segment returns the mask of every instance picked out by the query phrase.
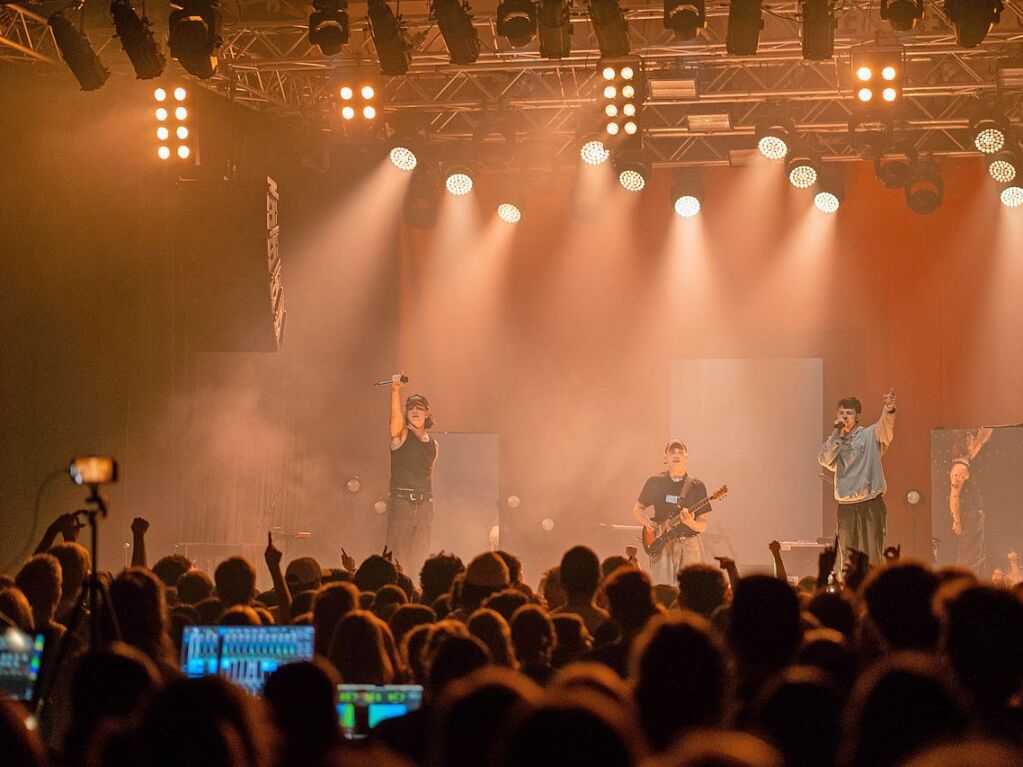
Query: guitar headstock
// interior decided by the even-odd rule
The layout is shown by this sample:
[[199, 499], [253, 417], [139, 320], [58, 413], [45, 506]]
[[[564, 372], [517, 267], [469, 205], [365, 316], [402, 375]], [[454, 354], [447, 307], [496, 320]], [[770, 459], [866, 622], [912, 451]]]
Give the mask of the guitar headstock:
[[709, 496], [709, 500], [714, 501], [720, 500], [726, 497], [729, 493], [729, 489], [727, 485], [721, 485], [715, 492]]

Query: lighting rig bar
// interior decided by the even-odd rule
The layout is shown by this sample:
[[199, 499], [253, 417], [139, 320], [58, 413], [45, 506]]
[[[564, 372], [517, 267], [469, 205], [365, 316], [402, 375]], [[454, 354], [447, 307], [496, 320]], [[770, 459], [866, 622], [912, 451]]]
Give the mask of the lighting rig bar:
[[52, 31], [45, 17], [21, 5], [13, 4], [0, 5], [0, 61], [32, 62], [56, 65], [61, 61]]

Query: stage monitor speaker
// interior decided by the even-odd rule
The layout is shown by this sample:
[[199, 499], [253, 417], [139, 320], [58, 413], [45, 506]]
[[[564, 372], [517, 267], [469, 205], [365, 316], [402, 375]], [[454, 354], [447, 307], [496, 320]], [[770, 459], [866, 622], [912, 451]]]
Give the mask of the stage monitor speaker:
[[782, 559], [785, 565], [786, 574], [791, 578], [799, 579], [808, 576], [816, 577], [818, 573], [818, 560], [826, 545], [833, 545], [833, 539], [827, 543], [807, 540], [796, 540], [792, 541], [780, 541]]
[[286, 316], [279, 249], [278, 188], [273, 179], [267, 178], [265, 182], [257, 184], [228, 181], [181, 181], [176, 192], [176, 218], [173, 223], [174, 249], [177, 259], [175, 272], [181, 291], [180, 314], [186, 323], [195, 348], [202, 351], [266, 352], [279, 350], [283, 341]]

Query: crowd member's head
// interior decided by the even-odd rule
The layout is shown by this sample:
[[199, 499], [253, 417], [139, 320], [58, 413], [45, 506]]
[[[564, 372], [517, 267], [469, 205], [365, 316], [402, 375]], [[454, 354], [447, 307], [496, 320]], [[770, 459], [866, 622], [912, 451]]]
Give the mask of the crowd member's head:
[[30, 634], [34, 631], [34, 624], [32, 608], [23, 592], [15, 586], [0, 587], [0, 614], [6, 617], [14, 626]]
[[26, 725], [27, 714], [17, 702], [0, 696], [0, 749], [5, 767], [45, 767], [48, 763], [44, 745], [36, 733]]
[[165, 603], [163, 586], [153, 573], [145, 568], [135, 567], [125, 570], [114, 579], [109, 588], [111, 602], [121, 630], [122, 640], [143, 652], [158, 664], [175, 665], [174, 653], [168, 630], [167, 608]]
[[835, 683], [818, 668], [794, 666], [784, 670], [768, 681], [757, 698], [753, 717], [754, 726], [765, 739], [781, 751], [788, 767], [830, 767], [836, 763], [840, 738], [843, 698]]
[[754, 736], [740, 732], [707, 731], [693, 733], [684, 737], [679, 743], [667, 752], [649, 762], [649, 767], [784, 767], [784, 759], [775, 749]]
[[355, 585], [345, 582], [336, 582], [321, 588], [315, 595], [312, 605], [314, 632], [314, 648], [317, 655], [327, 656], [332, 636], [340, 619], [357, 607], [359, 595]]
[[801, 630], [799, 601], [791, 587], [786, 582], [767, 576], [753, 575], [740, 580], [735, 589], [726, 636], [728, 645], [736, 660], [740, 677], [755, 685], [790, 661], [801, 639]]
[[601, 580], [605, 579], [611, 575], [614, 571], [621, 567], [631, 566], [633, 564], [625, 557], [621, 555], [612, 555], [601, 561]]
[[530, 603], [529, 597], [519, 589], [507, 588], [492, 594], [482, 601], [481, 606], [498, 612], [506, 621], [510, 622], [511, 617], [518, 608]]
[[727, 583], [723, 571], [719, 568], [704, 564], [692, 564], [685, 567], [677, 575], [679, 589], [678, 600], [680, 607], [697, 613], [709, 619], [715, 610], [727, 601]]
[[224, 612], [224, 605], [218, 597], [214, 596], [202, 600], [195, 605], [199, 625], [213, 625], [217, 624]]
[[584, 602], [589, 603], [593, 598], [601, 578], [600, 569], [600, 562], [596, 554], [589, 548], [585, 546], [575, 546], [567, 551], [563, 556], [560, 565], [561, 583], [569, 602]]
[[556, 636], [555, 650], [552, 659], [552, 665], [556, 668], [560, 668], [578, 660], [593, 647], [593, 639], [581, 617], [572, 613], [562, 613], [551, 616]]
[[938, 587], [938, 580], [934, 574], [919, 564], [906, 562], [873, 571], [862, 589], [869, 620], [885, 647], [890, 650], [932, 650], [936, 648], [939, 632], [939, 625], [932, 609], [932, 600]]
[[206, 767], [266, 767], [269, 761], [269, 729], [260, 720], [257, 702], [248, 698], [241, 688], [215, 675], [194, 679], [183, 679], [172, 682], [156, 696], [144, 715], [139, 734], [140, 762], [145, 767], [180, 767], [184, 765], [202, 765]]
[[995, 718], [996, 712], [1006, 706], [1014, 695], [1018, 694], [1023, 684], [1023, 602], [1013, 593], [995, 587], [978, 585], [965, 589], [946, 606], [946, 623], [944, 628], [943, 647], [961, 684], [969, 691], [985, 716], [984, 721]]
[[426, 656], [424, 651], [434, 624], [423, 624], [415, 627], [406, 633], [401, 644], [401, 658], [411, 677], [413, 683], [426, 686], [427, 681]]
[[509, 572], [509, 585], [512, 587], [517, 587], [522, 584], [522, 564], [520, 559], [515, 555], [503, 550], [498, 550], [495, 552], [505, 563]]
[[311, 557], [302, 557], [292, 560], [288, 565], [285, 572], [285, 579], [292, 593], [308, 590], [316, 591], [322, 584], [323, 571], [317, 560]]
[[852, 602], [844, 593], [836, 592], [820, 591], [812, 596], [807, 609], [820, 623], [824, 627], [833, 629], [839, 632], [844, 636], [850, 638], [854, 636], [856, 625], [856, 618]]
[[500, 614], [493, 610], [485, 608], [480, 608], [470, 615], [466, 624], [470, 634], [485, 644], [490, 652], [493, 661], [495, 665], [511, 668], [517, 668], [515, 656], [512, 646], [511, 630], [508, 623]]
[[179, 554], [175, 554], [166, 556], [158, 560], [151, 568], [153, 572], [166, 587], [176, 587], [180, 576], [192, 569], [192, 562], [186, 557]]
[[229, 626], [257, 626], [264, 625], [264, 621], [260, 613], [253, 607], [246, 605], [235, 605], [225, 610], [221, 615], [218, 621], [218, 625]]
[[615, 711], [606, 700], [591, 693], [577, 692], [572, 694], [546, 700], [536, 707], [527, 711], [511, 724], [504, 743], [499, 748], [500, 756], [495, 763], [503, 767], [632, 767], [640, 748], [634, 727], [631, 727], [625, 710]]
[[445, 637], [430, 648], [427, 659], [428, 666], [426, 687], [431, 697], [435, 698], [443, 693], [450, 684], [490, 665], [492, 660], [488, 649], [479, 639], [466, 635], [456, 635]]
[[388, 621], [395, 611], [400, 607], [408, 603], [408, 598], [405, 592], [398, 586], [394, 584], [388, 584], [377, 591], [371, 609], [373, 613], [382, 620]]
[[233, 556], [224, 560], [217, 567], [214, 574], [217, 596], [221, 601], [225, 609], [235, 605], [249, 605], [255, 596], [256, 574], [254, 568], [243, 556]]
[[536, 605], [526, 605], [516, 610], [511, 622], [511, 637], [517, 659], [523, 667], [532, 665], [549, 666], [556, 643], [556, 636], [551, 618], [544, 609]]
[[36, 630], [44, 630], [52, 624], [61, 595], [62, 581], [61, 567], [57, 558], [49, 554], [35, 554], [27, 560], [15, 577], [15, 584], [25, 596], [31, 606]]
[[340, 681], [337, 671], [322, 658], [283, 665], [267, 678], [263, 695], [284, 738], [284, 756], [280, 763], [289, 767], [319, 764], [325, 755], [340, 742], [340, 733], [336, 705], [337, 685]]
[[554, 695], [579, 691], [588, 692], [607, 699], [614, 709], [627, 705], [630, 695], [629, 687], [624, 679], [604, 663], [585, 661], [581, 661], [564, 667], [553, 676], [547, 687]]
[[507, 721], [514, 715], [521, 716], [536, 705], [540, 696], [540, 688], [522, 676], [503, 668], [489, 667], [473, 672], [464, 678], [451, 683], [437, 702], [436, 725], [431, 732], [428, 763], [429, 767], [465, 767], [492, 763], [494, 747]]
[[370, 592], [375, 593], [385, 585], [397, 583], [397, 569], [391, 561], [380, 555], [375, 554], [369, 557], [361, 563], [355, 574], [354, 581], [360, 592]]
[[405, 635], [416, 626], [435, 623], [438, 617], [432, 608], [423, 604], [405, 604], [397, 608], [391, 616], [388, 623], [397, 646], [401, 648]]
[[553, 610], [564, 605], [568, 599], [561, 582], [560, 565], [548, 569], [543, 575], [540, 582], [538, 590], [549, 610]]
[[856, 683], [848, 707], [844, 760], [848, 767], [893, 767], [922, 749], [963, 737], [970, 725], [970, 715], [962, 695], [930, 655], [911, 653], [895, 653], [881, 660], [863, 674]]
[[726, 670], [722, 652], [711, 633], [708, 621], [697, 615], [684, 613], [659, 616], [650, 621], [634, 646], [630, 679], [640, 721], [648, 742], [655, 751], [662, 751], [682, 733], [695, 728], [719, 726], [723, 720]]
[[479, 608], [486, 597], [508, 587], [510, 582], [508, 568], [503, 559], [494, 552], [485, 552], [475, 557], [467, 566], [460, 594], [459, 606], [467, 616]]
[[62, 574], [62, 591], [57, 610], [57, 619], [65, 619], [73, 609], [80, 594], [84, 581], [91, 569], [91, 557], [88, 550], [83, 546], [74, 542], [62, 542], [51, 547], [49, 551], [60, 562]]
[[940, 746], [930, 749], [907, 761], [903, 767], [1018, 767], [1023, 761], [1023, 753], [1004, 742], [997, 742], [973, 739], [962, 743]]
[[653, 600], [650, 578], [638, 568], [629, 566], [620, 568], [607, 578], [604, 584], [604, 591], [607, 597], [609, 610], [612, 618], [625, 635], [635, 635], [644, 627], [651, 617], [658, 612]]
[[833, 629], [821, 628], [806, 632], [804, 639], [797, 651], [794, 660], [798, 665], [813, 667], [828, 675], [836, 685], [843, 701], [847, 699], [860, 669], [859, 657], [850, 640]]
[[345, 683], [382, 685], [393, 683], [395, 673], [390, 654], [387, 649], [383, 632], [387, 628], [371, 613], [364, 610], [353, 610], [339, 620], [329, 647], [329, 658]]
[[177, 584], [178, 603], [183, 604], [194, 605], [214, 595], [214, 584], [208, 574], [196, 568], [194, 568], [182, 574], [178, 579]]
[[106, 720], [127, 720], [137, 715], [162, 685], [158, 670], [149, 656], [129, 644], [115, 642], [80, 656], [76, 661], [71, 677], [70, 692], [72, 718], [64, 743], [63, 754], [75, 764], [82, 764], [89, 743], [99, 727]]
[[437, 599], [450, 591], [455, 576], [465, 571], [465, 566], [460, 558], [452, 554], [447, 554], [443, 552], [432, 556], [425, 561], [420, 572], [421, 601], [425, 604], [430, 605]]

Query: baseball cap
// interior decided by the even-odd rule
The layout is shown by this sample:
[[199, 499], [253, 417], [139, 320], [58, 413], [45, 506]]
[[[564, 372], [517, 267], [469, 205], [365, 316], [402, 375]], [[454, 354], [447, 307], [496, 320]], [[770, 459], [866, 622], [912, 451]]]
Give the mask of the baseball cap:
[[676, 446], [687, 452], [687, 448], [684, 442], [681, 439], [675, 438], [670, 439], [665, 447], [664, 452], [667, 453], [671, 449]]
[[405, 408], [407, 410], [414, 405], [419, 405], [428, 410], [431, 408], [426, 397], [420, 394], [413, 394], [406, 399]]

